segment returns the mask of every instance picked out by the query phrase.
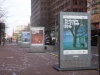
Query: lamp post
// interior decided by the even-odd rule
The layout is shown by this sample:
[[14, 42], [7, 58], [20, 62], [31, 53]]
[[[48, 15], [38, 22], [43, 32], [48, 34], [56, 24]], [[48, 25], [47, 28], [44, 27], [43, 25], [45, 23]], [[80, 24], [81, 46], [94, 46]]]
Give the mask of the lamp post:
[[56, 36], [56, 17], [55, 19], [55, 38]]

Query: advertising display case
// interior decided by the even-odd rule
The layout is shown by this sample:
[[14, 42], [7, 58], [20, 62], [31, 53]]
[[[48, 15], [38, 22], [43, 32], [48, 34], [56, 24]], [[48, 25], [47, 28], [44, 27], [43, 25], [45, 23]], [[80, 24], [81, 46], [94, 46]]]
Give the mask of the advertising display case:
[[[30, 47], [30, 32], [25, 32], [25, 31], [21, 33], [21, 47]], [[20, 38], [19, 39], [20, 41]]]
[[31, 27], [31, 32], [30, 30], [31, 34], [31, 41], [30, 48], [30, 52], [44, 52], [44, 27]]
[[18, 45], [22, 44], [21, 43], [21, 33], [19, 33], [18, 36], [17, 40], [18, 38]]
[[96, 69], [97, 67], [92, 66], [91, 63], [91, 39], [90, 35], [91, 35], [90, 27], [91, 29], [90, 24], [90, 14], [88, 13], [71, 12], [70, 12], [60, 12], [59, 17], [59, 31], [60, 41], [59, 39], [60, 44], [59, 49], [59, 67], [54, 67], [57, 69], [72, 70], [87, 69]]

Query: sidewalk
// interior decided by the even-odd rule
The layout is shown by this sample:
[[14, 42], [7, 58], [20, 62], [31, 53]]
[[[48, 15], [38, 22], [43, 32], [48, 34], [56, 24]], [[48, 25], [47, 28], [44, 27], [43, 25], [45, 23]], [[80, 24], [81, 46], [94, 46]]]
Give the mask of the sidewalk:
[[30, 48], [21, 48], [14, 43], [10, 44], [6, 44], [5, 46], [0, 46], [0, 75], [99, 75], [99, 72], [96, 70], [87, 70], [71, 71], [58, 71], [53, 68], [53, 66], [55, 66], [59, 64], [58, 61], [58, 57], [48, 53], [28, 53], [29, 49]]

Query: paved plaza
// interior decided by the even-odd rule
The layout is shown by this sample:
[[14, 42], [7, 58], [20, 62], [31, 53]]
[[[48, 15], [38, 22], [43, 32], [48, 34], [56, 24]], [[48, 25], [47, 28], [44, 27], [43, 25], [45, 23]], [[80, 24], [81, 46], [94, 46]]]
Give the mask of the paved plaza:
[[[99, 75], [99, 71], [97, 70], [85, 70], [69, 71], [58, 71], [52, 67], [57, 66], [59, 65], [59, 59], [58, 61], [59, 55], [58, 57], [59, 52], [56, 50], [51, 50], [50, 52], [50, 49], [43, 53], [28, 53], [29, 49], [30, 48], [20, 48], [17, 44], [13, 42], [12, 44], [6, 43], [6, 45], [4, 46], [1, 45], [0, 48], [0, 75]], [[98, 60], [97, 47], [92, 47], [92, 51], [93, 49], [92, 54], [93, 52], [92, 57], [92, 61], [93, 59], [92, 63], [97, 66], [98, 66]], [[51, 46], [50, 48], [52, 48]]]

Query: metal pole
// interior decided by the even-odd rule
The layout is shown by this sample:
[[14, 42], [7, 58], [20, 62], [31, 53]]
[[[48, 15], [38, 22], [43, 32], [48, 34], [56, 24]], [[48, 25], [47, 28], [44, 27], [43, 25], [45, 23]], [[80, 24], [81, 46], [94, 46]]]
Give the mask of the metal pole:
[[13, 28], [13, 37], [14, 35], [14, 26]]
[[56, 43], [56, 17], [55, 19], [55, 45]]

